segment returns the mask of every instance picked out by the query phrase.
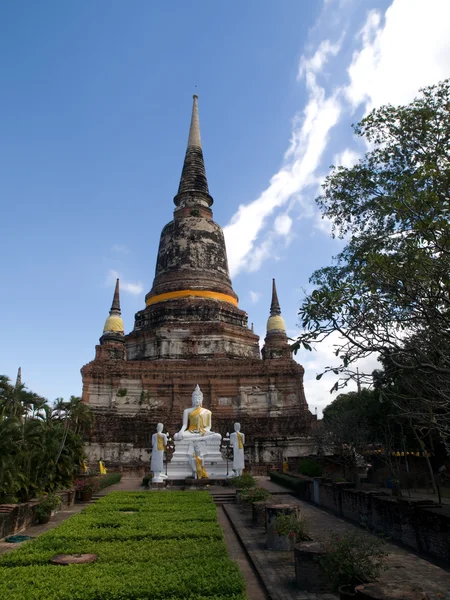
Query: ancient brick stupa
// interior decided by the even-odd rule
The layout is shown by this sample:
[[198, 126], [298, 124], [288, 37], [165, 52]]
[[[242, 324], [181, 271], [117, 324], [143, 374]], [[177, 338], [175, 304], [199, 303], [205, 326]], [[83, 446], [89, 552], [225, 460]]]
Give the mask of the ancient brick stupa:
[[279, 464], [283, 457], [300, 455], [310, 452], [308, 436], [312, 418], [306, 403], [303, 387], [303, 368], [292, 359], [274, 280], [270, 313], [264, 347], [260, 353], [259, 338], [248, 326], [248, 316], [240, 307], [230, 279], [223, 230], [211, 219], [213, 199], [209, 192], [202, 151], [198, 113], [198, 97], [194, 96], [187, 150], [175, 203], [174, 218], [162, 230], [153, 285], [145, 298], [146, 307], [136, 314], [134, 330], [126, 336], [120, 310], [119, 285], [117, 280], [113, 302], [94, 360], [81, 369], [83, 381], [83, 399], [94, 411], [95, 422], [87, 440], [87, 454], [92, 461], [102, 459], [110, 464], [134, 467], [148, 463], [151, 437], [158, 421], [172, 434], [180, 428], [182, 411], [190, 405], [192, 391], [198, 383], [204, 395], [204, 406], [213, 412], [213, 429], [223, 435], [233, 430], [233, 423], [238, 420], [246, 436], [246, 462], [255, 469], [258, 465]]

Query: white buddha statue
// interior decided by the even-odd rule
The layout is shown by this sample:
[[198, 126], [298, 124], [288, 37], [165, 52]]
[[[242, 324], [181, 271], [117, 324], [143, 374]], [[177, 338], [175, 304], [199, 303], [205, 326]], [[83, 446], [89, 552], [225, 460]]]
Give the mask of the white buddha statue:
[[234, 432], [230, 436], [230, 443], [233, 448], [233, 466], [234, 474], [238, 476], [242, 475], [242, 472], [245, 467], [244, 458], [244, 454], [245, 436], [240, 430], [241, 428], [240, 423], [234, 423]]
[[164, 465], [164, 453], [167, 448], [167, 434], [162, 433], [163, 429], [163, 424], [158, 422], [156, 432], [152, 436], [152, 450], [150, 470], [153, 474], [153, 483], [161, 483], [167, 476], [163, 473]]
[[179, 432], [174, 435], [174, 440], [179, 441], [184, 439], [193, 441], [207, 438], [209, 440], [216, 440], [220, 442], [222, 436], [211, 431], [211, 423], [212, 411], [202, 407], [203, 400], [203, 396], [198, 383], [192, 395], [192, 407], [188, 408], [183, 411], [183, 423]]

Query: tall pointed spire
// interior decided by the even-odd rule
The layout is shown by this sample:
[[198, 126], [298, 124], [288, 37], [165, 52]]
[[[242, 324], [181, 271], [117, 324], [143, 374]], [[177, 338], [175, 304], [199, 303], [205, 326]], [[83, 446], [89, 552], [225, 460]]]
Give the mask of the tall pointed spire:
[[115, 288], [112, 305], [111, 307], [110, 314], [111, 315], [113, 311], [119, 313], [120, 316], [121, 312], [120, 307], [119, 284], [119, 280], [117, 277]]
[[272, 283], [272, 297], [270, 311], [270, 316], [274, 316], [281, 315], [281, 311], [276, 288], [275, 278], [273, 278]]
[[284, 320], [282, 316], [276, 288], [275, 278], [272, 281], [272, 296], [270, 310], [270, 316], [267, 323], [265, 342], [262, 352], [263, 359], [279, 359], [290, 358], [291, 354], [286, 333], [286, 328]]
[[108, 315], [110, 315], [106, 320], [105, 325], [103, 331], [104, 334], [115, 334], [124, 335], [124, 325], [123, 321], [121, 317], [120, 302], [119, 287], [119, 279], [117, 279], [116, 282], [112, 305]]
[[21, 385], [22, 383], [21, 368], [20, 366], [18, 369], [16, 381], [15, 385], [15, 389], [18, 389]]
[[174, 203], [179, 207], [201, 205], [208, 207], [212, 205], [213, 201], [212, 197], [209, 195], [209, 191], [204, 162], [201, 141], [198, 108], [198, 96], [194, 94], [190, 127], [187, 147], [178, 192], [174, 199]]

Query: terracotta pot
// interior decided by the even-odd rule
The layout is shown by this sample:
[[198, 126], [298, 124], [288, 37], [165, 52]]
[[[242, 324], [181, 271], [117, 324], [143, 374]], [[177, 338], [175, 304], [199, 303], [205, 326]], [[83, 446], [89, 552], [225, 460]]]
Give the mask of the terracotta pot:
[[82, 490], [84, 491], [80, 491], [80, 500], [83, 502], [87, 502], [91, 500], [92, 498], [93, 492], [90, 490]]

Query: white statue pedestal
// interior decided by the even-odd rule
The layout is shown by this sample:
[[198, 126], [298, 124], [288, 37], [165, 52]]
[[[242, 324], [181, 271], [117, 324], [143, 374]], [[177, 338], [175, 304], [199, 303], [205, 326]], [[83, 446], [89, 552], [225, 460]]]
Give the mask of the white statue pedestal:
[[174, 442], [175, 446], [175, 450], [171, 460], [168, 464], [167, 470], [168, 478], [172, 480], [178, 480], [193, 476], [192, 461], [194, 454], [194, 444], [199, 447], [204, 463], [203, 465], [210, 479], [226, 478], [227, 474], [226, 462], [223, 458], [220, 449], [221, 440], [217, 439], [208, 439], [209, 436], [200, 436], [197, 438], [187, 438], [180, 440]]

